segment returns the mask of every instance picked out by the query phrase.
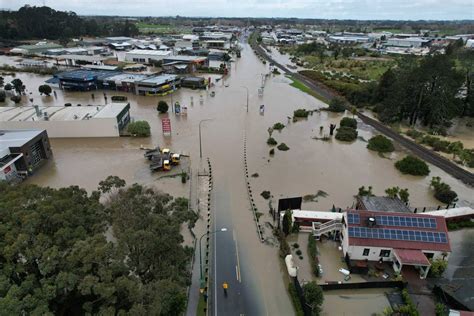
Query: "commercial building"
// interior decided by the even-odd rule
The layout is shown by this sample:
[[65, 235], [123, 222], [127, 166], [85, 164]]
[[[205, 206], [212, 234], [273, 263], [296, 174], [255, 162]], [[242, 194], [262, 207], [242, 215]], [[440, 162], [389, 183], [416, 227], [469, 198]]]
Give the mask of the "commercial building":
[[95, 90], [102, 87], [102, 83], [105, 78], [121, 74], [121, 72], [104, 70], [94, 70], [80, 69], [76, 70], [64, 72], [54, 75], [54, 77], [58, 82], [60, 88], [67, 90], [86, 91]]
[[140, 81], [136, 81], [136, 90], [139, 95], [147, 95], [151, 96], [156, 95], [165, 95], [171, 93], [177, 89], [180, 85], [180, 80], [181, 80], [178, 76], [174, 75], [162, 75], [150, 77]]
[[166, 56], [171, 56], [172, 52], [171, 51], [155, 50], [136, 50], [136, 49], [125, 53], [125, 60], [131, 62], [133, 62], [149, 64], [153, 61], [159, 61], [163, 60]]
[[170, 73], [177, 73], [181, 74], [192, 73], [196, 72], [199, 68], [204, 67], [209, 67], [209, 60], [207, 57], [197, 56], [187, 56], [182, 55], [178, 56], [174, 56], [166, 57], [163, 60], [162, 67], [165, 72]]
[[32, 45], [23, 45], [16, 47], [11, 50], [10, 49], [10, 53], [15, 54], [21, 54], [25, 55], [36, 54], [40, 54], [45, 52], [51, 49], [60, 49], [64, 47], [58, 44], [43, 42], [39, 42], [39, 43]]
[[431, 264], [429, 259], [440, 259], [447, 260], [451, 251], [446, 223], [444, 217], [422, 214], [392, 213], [369, 211], [358, 211], [354, 210], [345, 212], [342, 221], [342, 229], [340, 235], [343, 253], [348, 260], [371, 261], [385, 261], [392, 262], [394, 271], [401, 272], [403, 266], [412, 266], [419, 270], [421, 278], [426, 278]]
[[52, 152], [47, 133], [45, 130], [0, 130], [0, 181], [15, 182], [21, 181], [24, 178], [33, 173], [43, 165], [46, 161], [52, 157]]
[[394, 37], [387, 39], [386, 46], [405, 47], [409, 47], [418, 48], [430, 46], [431, 40], [418, 37], [398, 38]]
[[137, 87], [136, 82], [146, 79], [148, 76], [143, 74], [139, 74], [121, 73], [113, 76], [105, 77], [102, 81], [101, 85], [103, 89], [107, 89], [119, 91], [129, 92], [137, 94]]
[[185, 77], [187, 78], [183, 78], [181, 82], [181, 87], [183, 87], [195, 89], [204, 89], [208, 86], [207, 85], [205, 78], [199, 77]]
[[130, 105], [126, 103], [113, 103], [103, 106], [54, 106], [42, 107], [38, 106], [0, 107], [0, 125], [4, 128], [12, 130], [33, 129], [45, 129], [51, 138], [72, 138], [95, 137], [118, 137], [130, 120]]

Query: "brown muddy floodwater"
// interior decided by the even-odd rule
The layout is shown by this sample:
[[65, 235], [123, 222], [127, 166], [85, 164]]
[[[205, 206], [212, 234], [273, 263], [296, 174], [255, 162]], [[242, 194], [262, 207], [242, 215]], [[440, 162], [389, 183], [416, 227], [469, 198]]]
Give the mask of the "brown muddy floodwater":
[[[259, 196], [261, 191], [268, 190], [274, 195], [273, 204], [276, 208], [278, 198], [314, 194], [319, 190], [327, 192], [327, 198], [319, 198], [318, 202], [304, 203], [304, 209], [329, 210], [333, 204], [342, 208], [353, 205], [353, 196], [361, 185], [373, 186], [375, 194], [383, 195], [386, 188], [396, 186], [409, 189], [411, 205], [420, 207], [438, 205], [428, 187], [431, 176], [439, 176], [458, 193], [461, 203], [468, 204], [473, 202], [474, 190], [432, 165], [430, 177], [403, 176], [395, 168], [393, 163], [407, 153], [399, 151], [384, 159], [366, 149], [366, 142], [360, 139], [348, 145], [333, 139], [328, 142], [313, 140], [312, 136], [319, 136], [319, 127], [323, 126], [326, 134], [330, 123], [338, 123], [343, 116], [326, 112], [316, 113], [304, 120], [288, 123], [288, 118], [297, 108], [316, 109], [327, 106], [320, 101], [290, 86], [290, 80], [282, 75], [272, 76], [266, 83], [263, 98], [256, 93], [261, 81], [261, 73], [268, 73], [268, 65], [263, 65], [246, 44], [241, 58], [233, 63], [230, 75], [225, 81], [221, 81], [212, 89], [217, 94], [212, 98], [208, 92], [181, 89], [169, 97], [141, 97], [129, 94], [106, 91], [107, 95], [127, 95], [131, 104], [131, 116], [135, 119], [146, 119], [153, 129], [151, 138], [69, 139], [52, 139], [54, 159], [26, 182], [55, 187], [77, 185], [93, 191], [99, 181], [110, 175], [120, 176], [130, 183], [148, 184], [174, 195], [189, 196], [179, 179], [158, 179], [161, 174], [151, 174], [139, 146], [166, 146], [178, 152], [189, 153], [193, 174], [203, 165], [199, 157], [198, 125], [202, 119], [212, 119], [202, 123], [203, 162], [207, 156], [212, 161], [215, 189], [226, 192], [228, 209], [220, 213], [231, 218], [245, 276], [256, 284], [257, 297], [266, 315], [292, 315], [293, 311], [283, 279], [278, 273], [282, 268], [278, 259], [278, 247], [258, 242], [245, 186], [243, 158], [243, 139], [246, 134], [249, 174], [259, 173], [259, 177], [250, 179], [258, 209], [264, 214], [262, 220], [272, 222], [268, 212], [268, 202]], [[367, 291], [346, 299], [346, 293], [330, 292], [325, 299], [324, 309], [325, 315], [360, 315], [368, 315], [372, 312], [381, 312], [387, 303], [383, 293]], [[22, 73], [17, 75], [25, 84], [35, 104], [103, 104], [103, 91], [96, 91], [94, 101], [89, 93], [56, 91], [58, 97], [41, 97], [36, 88], [50, 77]], [[159, 100], [172, 101], [188, 106], [188, 116], [158, 115], [155, 108]], [[274, 158], [269, 157], [269, 147], [266, 143], [268, 137], [267, 128], [278, 122], [287, 125], [281, 132], [275, 131], [272, 136], [279, 142], [285, 142], [291, 149], [285, 152], [276, 150]], [[161, 117], [170, 117], [173, 132], [171, 138], [161, 135]], [[366, 140], [375, 134], [373, 130], [359, 122], [359, 135]], [[246, 92], [244, 86], [249, 88], [249, 113], [245, 112]], [[265, 104], [265, 114], [261, 115], [257, 107]], [[265, 238], [271, 237], [271, 229], [265, 228]], [[24, 97], [23, 104], [30, 103]], [[6, 76], [6, 82], [12, 79]]]
[[326, 291], [324, 294], [323, 311], [321, 315], [328, 316], [338, 315], [339, 316], [367, 316], [375, 314], [381, 314], [385, 308], [391, 306], [385, 294], [394, 291], [390, 289], [364, 289], [362, 290], [344, 290]]

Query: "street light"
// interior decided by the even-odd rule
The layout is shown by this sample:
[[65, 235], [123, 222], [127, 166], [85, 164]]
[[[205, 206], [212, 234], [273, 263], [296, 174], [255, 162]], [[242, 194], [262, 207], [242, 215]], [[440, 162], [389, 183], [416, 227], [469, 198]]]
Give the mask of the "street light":
[[202, 149], [201, 132], [201, 123], [203, 122], [213, 120], [211, 119], [204, 119], [199, 122], [199, 138], [200, 154], [200, 158], [202, 158]]
[[245, 88], [247, 93], [246, 96], [246, 102], [247, 100], [246, 106], [247, 112], [248, 114], [249, 106], [249, 90], [246, 86], [242, 86], [242, 88]]
[[212, 234], [214, 234], [220, 232], [226, 232], [227, 230], [227, 228], [221, 228], [221, 229], [206, 233], [201, 236], [199, 240], [199, 251], [200, 269], [200, 289], [202, 293], [205, 285], [204, 282], [202, 264], [202, 247], [201, 249], [202, 238], [205, 236], [209, 236]]

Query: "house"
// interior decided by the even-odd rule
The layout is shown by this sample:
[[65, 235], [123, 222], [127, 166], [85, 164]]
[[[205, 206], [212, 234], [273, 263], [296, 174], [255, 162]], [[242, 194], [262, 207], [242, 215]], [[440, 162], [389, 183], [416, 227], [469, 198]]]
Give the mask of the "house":
[[21, 181], [25, 177], [37, 171], [46, 161], [52, 157], [52, 152], [48, 136], [46, 130], [0, 130], [0, 181], [15, 182]]
[[135, 49], [125, 53], [125, 60], [131, 62], [150, 64], [154, 61], [162, 61], [165, 57], [173, 55], [171, 51], [157, 50], [139, 50]]
[[393, 198], [381, 196], [356, 196], [356, 209], [361, 210], [386, 211], [384, 212], [398, 212], [411, 213], [411, 209], [403, 202], [398, 198]]
[[[302, 210], [298, 210], [294, 209], [296, 210], [291, 210], [292, 218], [292, 224], [296, 224], [300, 227], [300, 231], [304, 231], [308, 232], [312, 231], [312, 226], [318, 226], [318, 224], [323, 224], [329, 222], [336, 221], [341, 222], [343, 215], [342, 213], [321, 211]], [[282, 221], [285, 214], [285, 210], [280, 213], [280, 222]]]
[[342, 229], [340, 235], [343, 253], [346, 259], [360, 261], [391, 261], [395, 272], [401, 272], [404, 266], [412, 266], [419, 270], [421, 278], [426, 278], [431, 265], [430, 259], [440, 259], [447, 260], [451, 251], [446, 223], [443, 217], [421, 214], [412, 214], [395, 212], [391, 213], [374, 211], [365, 211], [349, 210], [344, 213], [342, 220]]

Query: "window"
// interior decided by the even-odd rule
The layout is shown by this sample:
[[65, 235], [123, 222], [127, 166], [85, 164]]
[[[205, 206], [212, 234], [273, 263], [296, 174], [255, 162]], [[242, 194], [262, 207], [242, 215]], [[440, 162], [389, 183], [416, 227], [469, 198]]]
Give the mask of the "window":
[[364, 248], [363, 252], [363, 256], [368, 256], [369, 255], [370, 249], [368, 248]]
[[424, 254], [427, 258], [428, 259], [433, 259], [434, 255], [434, 253], [424, 253]]
[[380, 253], [380, 257], [389, 257], [391, 252], [390, 250], [381, 250]]

